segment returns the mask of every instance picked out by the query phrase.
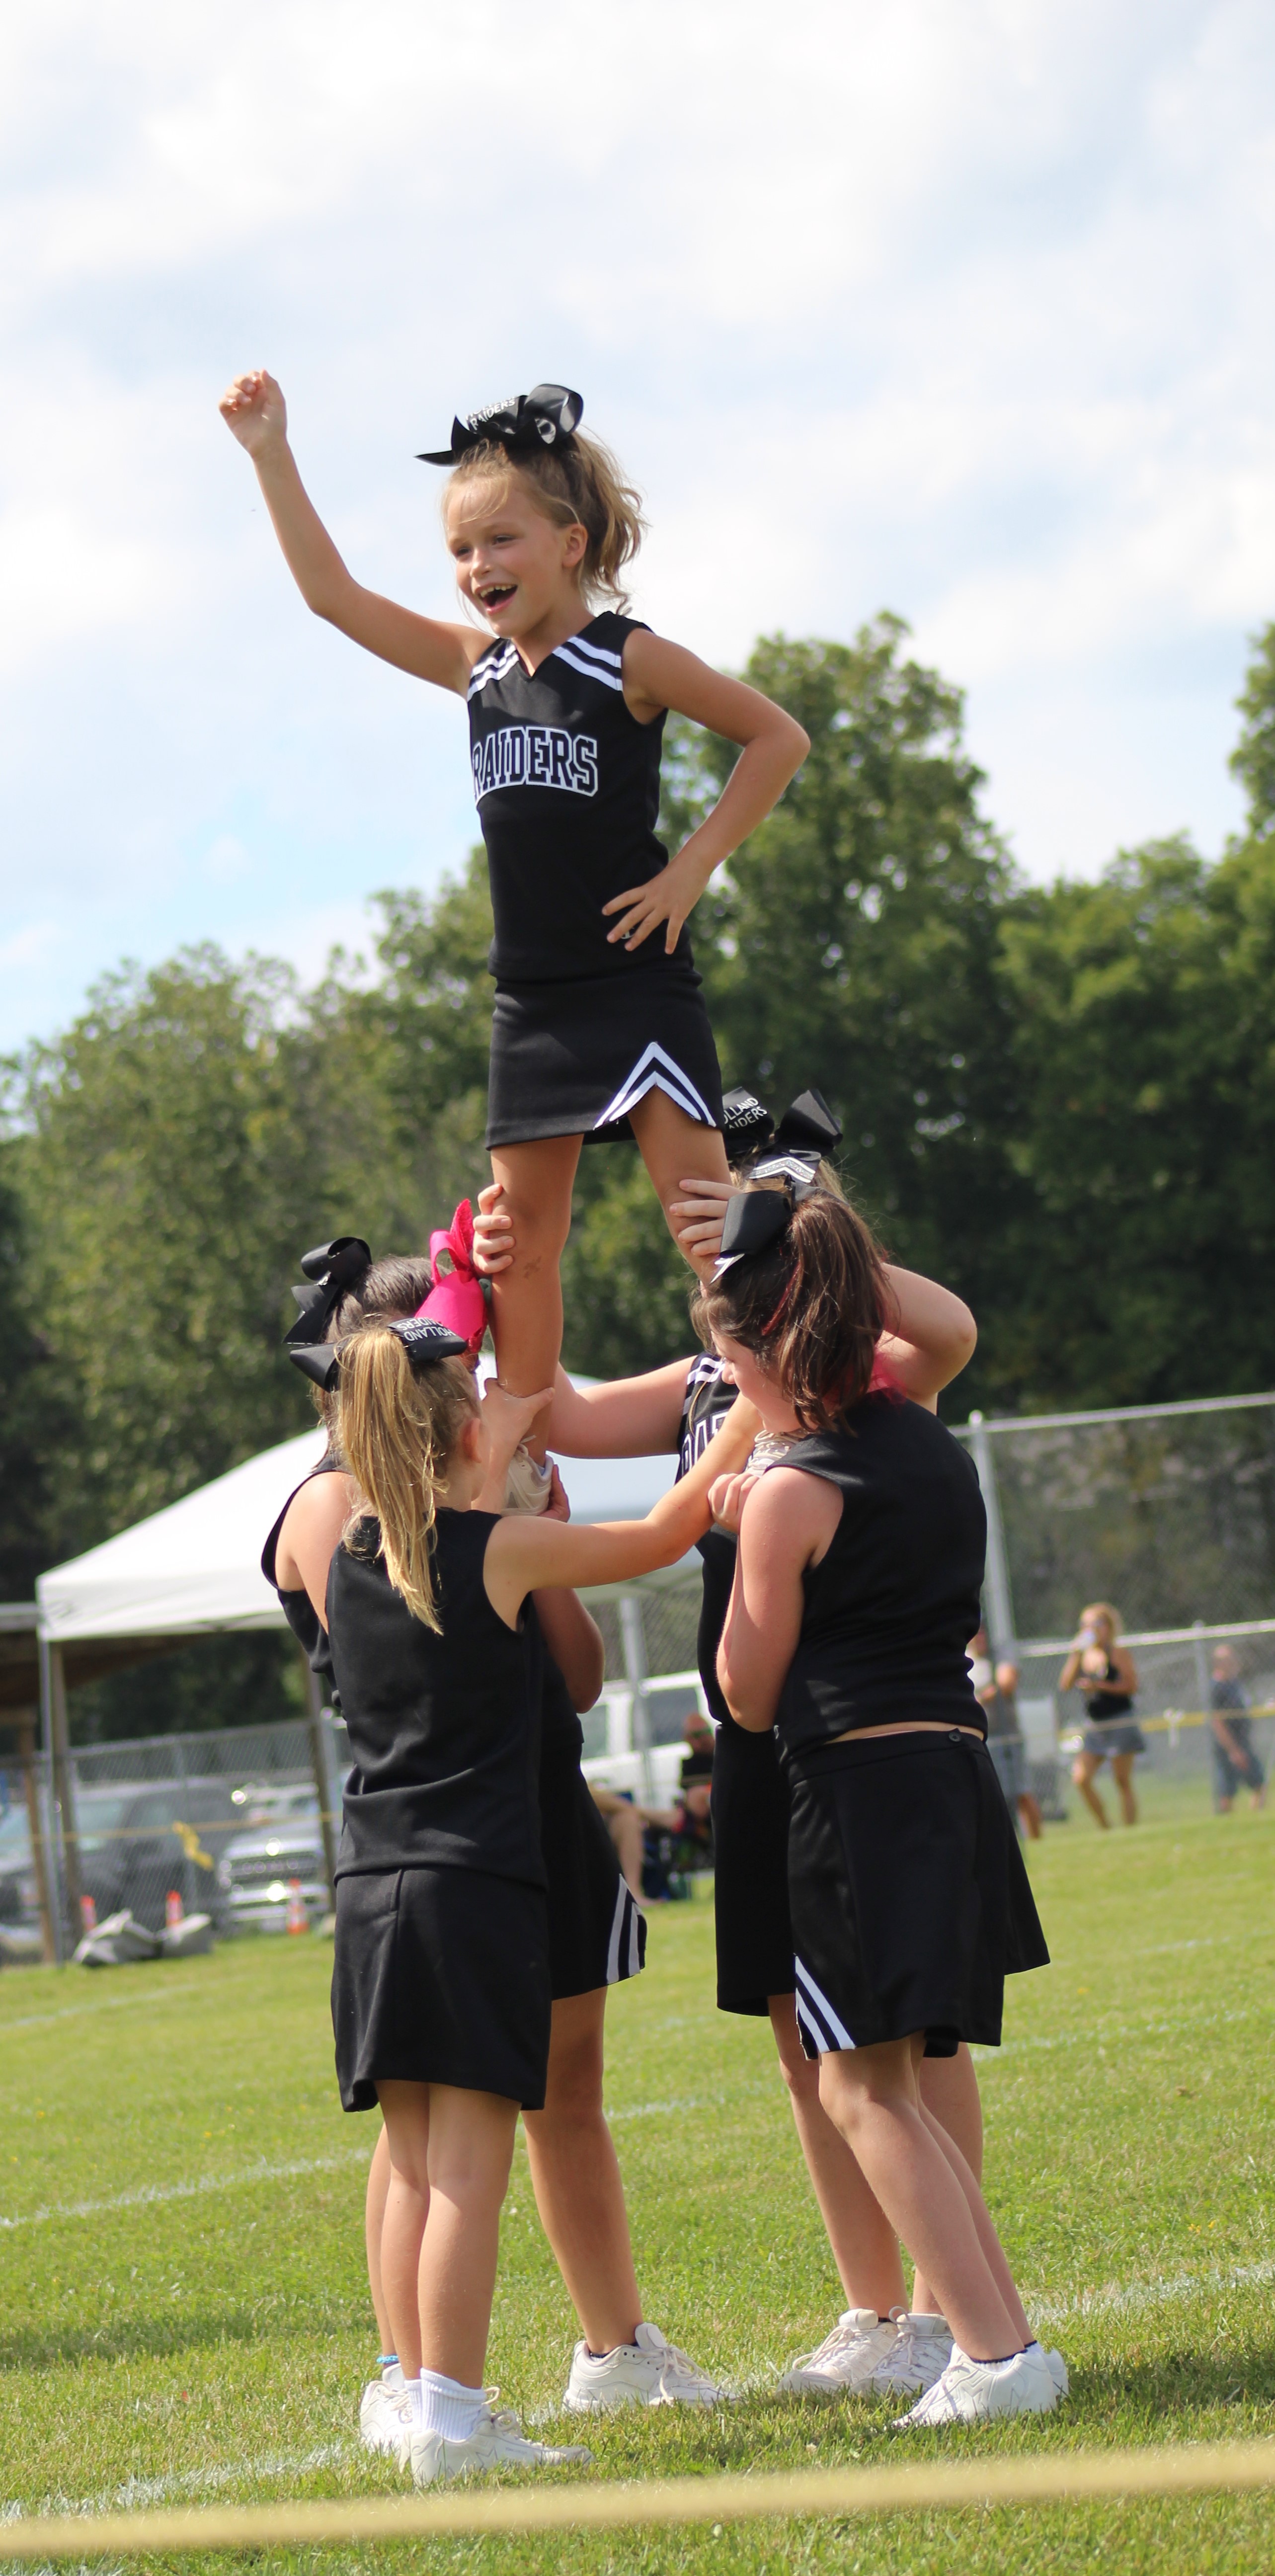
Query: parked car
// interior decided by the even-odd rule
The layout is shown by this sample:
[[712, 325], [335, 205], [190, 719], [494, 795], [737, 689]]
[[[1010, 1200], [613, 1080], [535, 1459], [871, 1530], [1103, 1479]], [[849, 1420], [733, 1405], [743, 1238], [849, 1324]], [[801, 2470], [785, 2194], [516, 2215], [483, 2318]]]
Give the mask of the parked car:
[[[78, 1789], [75, 1802], [83, 1892], [93, 1899], [99, 1919], [126, 1908], [152, 1929], [163, 1925], [167, 1893], [176, 1889], [187, 1911], [220, 1912], [216, 1865], [238, 1822], [229, 1781], [214, 1778], [122, 1783]], [[0, 1826], [0, 1922], [34, 1922], [39, 1910], [26, 1812], [14, 1810]]]
[[307, 1916], [311, 1922], [327, 1913], [329, 1904], [317, 1795], [311, 1787], [237, 1791], [250, 1829], [236, 1833], [224, 1850], [217, 1873], [222, 1925], [224, 1930], [285, 1931], [293, 1880], [299, 1881]]

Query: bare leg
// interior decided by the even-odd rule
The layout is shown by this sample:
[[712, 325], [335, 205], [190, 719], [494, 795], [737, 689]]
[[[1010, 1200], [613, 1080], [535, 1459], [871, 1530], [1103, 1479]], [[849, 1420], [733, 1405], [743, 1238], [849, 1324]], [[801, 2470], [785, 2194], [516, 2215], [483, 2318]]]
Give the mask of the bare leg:
[[[923, 2110], [956, 2145], [975, 2180], [981, 2183], [983, 2160], [983, 2120], [976, 2071], [967, 2045], [962, 2041], [954, 2058], [922, 2057], [919, 2075], [919, 2093]], [[913, 2285], [912, 2310], [918, 2314], [942, 2313], [923, 2274], [918, 2271]]]
[[393, 2352], [392, 2330], [382, 2288], [381, 2245], [391, 2174], [388, 2135], [383, 2125], [369, 2170], [365, 2206], [365, 2242], [371, 2299], [375, 2314], [382, 2353]]
[[642, 1872], [644, 1852], [643, 1824], [641, 1811], [632, 1801], [620, 1798], [616, 1793], [604, 1790], [591, 1792], [606, 1821], [619, 1861], [622, 1874], [631, 1893], [638, 1902], [642, 1902]]
[[[630, 1122], [649, 1175], [675, 1241], [677, 1228], [669, 1211], [683, 1194], [683, 1182], [700, 1178], [729, 1183], [730, 1174], [721, 1133], [693, 1119], [659, 1091], [650, 1091], [630, 1114]], [[710, 1253], [692, 1263], [703, 1279], [711, 1275], [714, 1255]], [[532, 1392], [545, 1380], [537, 1380], [525, 1391]]]
[[1138, 1821], [1138, 1809], [1132, 1782], [1132, 1774], [1134, 1758], [1133, 1754], [1115, 1754], [1111, 1757], [1113, 1774], [1122, 1814], [1122, 1820], [1126, 1826], [1133, 1826]]
[[634, 2272], [623, 2186], [613, 2142], [603, 2112], [604, 2015], [607, 1989], [601, 1988], [553, 2004], [546, 2101], [542, 2111], [524, 2114], [529, 2161], [539, 2214], [590, 2351], [599, 2355], [633, 2342], [642, 2311]]
[[919, 2033], [913, 2039], [824, 2055], [819, 2062], [821, 2100], [856, 2159], [890, 2222], [937, 2295], [957, 2343], [976, 2360], [1001, 2359], [1022, 2348], [1027, 2339], [1010, 2313], [988, 2262], [969, 2195], [920, 2106], [917, 2077], [922, 2044]]
[[806, 2058], [800, 2044], [793, 1994], [777, 1994], [768, 1998], [770, 2019], [796, 2130], [848, 2306], [873, 2309], [881, 2319], [907, 2302], [897, 2237], [847, 2144], [820, 2101], [819, 2064]]
[[1085, 1803], [1102, 1829], [1108, 1829], [1108, 1818], [1104, 1806], [1093, 1785], [1104, 1757], [1082, 1752], [1073, 1765], [1071, 1776]]
[[953, 2138], [922, 2101], [922, 2114], [946, 2156], [965, 2195], [988, 2266], [1010, 2317], [1024, 2344], [1032, 2339], [1032, 2334], [1003, 2249], [981, 2193], [978, 2181]]
[[1018, 1814], [1027, 1838], [1031, 1840], [1041, 1839], [1043, 1832], [1042, 1812], [1038, 1801], [1031, 1792], [1022, 1792], [1017, 1800]]
[[441, 2085], [385, 2084], [380, 2091], [391, 2136], [391, 2156], [397, 2165], [397, 2096], [428, 2091], [426, 2135], [428, 2203], [418, 2274], [421, 2366], [473, 2388], [482, 2384], [498, 2255], [499, 2218], [508, 2183], [518, 2111], [518, 2104], [497, 2095]]
[[380, 2286], [391, 2341], [385, 2347], [396, 2351], [406, 2379], [418, 2378], [421, 2365], [419, 2283], [421, 2249], [429, 2206], [428, 2144], [429, 2140], [429, 2088], [422, 2084], [397, 2083], [378, 2088], [385, 2122], [384, 2141], [390, 2167], [379, 2250]]
[[[492, 1174], [502, 1193], [497, 1205], [512, 1218], [515, 1253], [510, 1267], [493, 1281], [492, 1315], [499, 1380], [513, 1394], [531, 1395], [552, 1383], [561, 1350], [563, 1314], [559, 1266], [570, 1228], [572, 1191], [582, 1138], [565, 1136], [493, 1148]], [[542, 1435], [533, 1433], [527, 1445], [543, 1461], [546, 1446]]]

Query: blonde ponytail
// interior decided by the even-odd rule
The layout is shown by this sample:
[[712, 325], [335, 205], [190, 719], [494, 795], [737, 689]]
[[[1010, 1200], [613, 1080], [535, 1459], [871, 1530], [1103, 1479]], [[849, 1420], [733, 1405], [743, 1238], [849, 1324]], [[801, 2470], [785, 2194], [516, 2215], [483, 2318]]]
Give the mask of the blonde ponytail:
[[[433, 1536], [440, 1499], [446, 1500], [446, 1469], [468, 1418], [478, 1410], [473, 1372], [457, 1358], [433, 1363], [416, 1374], [401, 1337], [378, 1319], [360, 1328], [342, 1348], [339, 1387], [339, 1436], [341, 1453], [380, 1526], [382, 1554], [391, 1583], [413, 1615], [438, 1634], [441, 1629], [432, 1565]], [[342, 1539], [348, 1545], [359, 1516], [357, 1510]]]

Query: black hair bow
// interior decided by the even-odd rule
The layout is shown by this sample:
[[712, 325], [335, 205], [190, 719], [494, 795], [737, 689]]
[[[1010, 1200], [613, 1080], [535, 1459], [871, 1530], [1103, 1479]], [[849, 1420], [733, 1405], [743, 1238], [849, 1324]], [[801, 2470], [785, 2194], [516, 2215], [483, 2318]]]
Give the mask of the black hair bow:
[[341, 1237], [303, 1254], [300, 1264], [306, 1284], [294, 1287], [292, 1293], [301, 1311], [283, 1339], [290, 1350], [322, 1341], [328, 1321], [342, 1297], [362, 1280], [371, 1265], [370, 1246], [361, 1238]]
[[453, 1357], [472, 1356], [470, 1344], [437, 1318], [422, 1314], [418, 1314], [410, 1318], [392, 1322], [389, 1327], [403, 1342], [413, 1367], [433, 1364]]
[[754, 1257], [776, 1242], [790, 1223], [794, 1201], [789, 1192], [747, 1191], [735, 1195], [727, 1206], [719, 1253], [714, 1266], [714, 1278], [719, 1279], [739, 1260]]
[[535, 386], [529, 394], [508, 397], [462, 419], [453, 419], [450, 447], [446, 450], [420, 453], [417, 460], [444, 466], [455, 466], [470, 449], [485, 442], [497, 442], [511, 449], [560, 446], [571, 438], [583, 414], [582, 396], [560, 385], [546, 383]]
[[817, 1160], [836, 1148], [843, 1138], [843, 1128], [818, 1089], [811, 1088], [798, 1095], [784, 1113], [774, 1134], [774, 1144], [777, 1151], [814, 1152]]
[[[446, 1326], [431, 1317], [419, 1316], [390, 1323], [388, 1328], [404, 1342], [413, 1369], [469, 1354], [469, 1345]], [[289, 1357], [302, 1373], [325, 1393], [333, 1393], [338, 1383], [342, 1345], [323, 1341], [309, 1344], [290, 1344]]]

